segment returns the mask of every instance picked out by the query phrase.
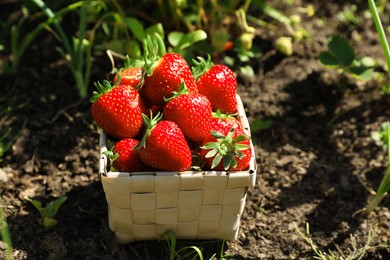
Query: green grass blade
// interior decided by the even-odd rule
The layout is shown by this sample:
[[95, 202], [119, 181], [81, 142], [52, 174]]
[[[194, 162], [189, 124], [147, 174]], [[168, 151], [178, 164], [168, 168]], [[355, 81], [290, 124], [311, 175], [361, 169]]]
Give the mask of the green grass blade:
[[[387, 143], [388, 158], [387, 165], [387, 169], [386, 173], [381, 182], [374, 197], [372, 199], [366, 208], [366, 214], [369, 215], [376, 207], [387, 194], [390, 188], [390, 138], [388, 138]], [[390, 132], [390, 124], [388, 121], [387, 126], [387, 133], [389, 136]]]
[[260, 9], [263, 13], [276, 20], [282, 23], [288, 24], [290, 23], [290, 19], [286, 16], [277, 10], [266, 3], [265, 1], [261, 0], [255, 0], [251, 2]]
[[66, 35], [58, 19], [58, 15], [57, 17], [50, 8], [41, 0], [32, 0], [46, 15], [48, 18], [53, 20], [53, 23], [63, 42], [65, 48], [68, 53], [71, 54], [72, 52], [72, 50], [69, 39]]
[[[375, 2], [374, 0], [370, 0], [368, 1], [370, 10], [371, 13], [376, 27], [380, 40], [385, 56], [387, 64], [387, 67], [390, 68], [390, 50], [382, 24], [376, 7]], [[390, 78], [390, 70], [388, 70], [389, 76]]]
[[8, 227], [8, 223], [7, 225], [6, 220], [3, 214], [3, 210], [1, 202], [0, 205], [0, 233], [2, 241], [4, 241], [6, 244], [7, 245], [6, 250], [6, 258], [7, 260], [11, 260], [13, 259], [12, 252], [12, 243], [10, 233]]

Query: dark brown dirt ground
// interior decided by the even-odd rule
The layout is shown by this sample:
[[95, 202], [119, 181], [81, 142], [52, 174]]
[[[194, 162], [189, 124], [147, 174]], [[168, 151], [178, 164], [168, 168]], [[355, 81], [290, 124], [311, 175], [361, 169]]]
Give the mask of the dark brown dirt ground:
[[[342, 24], [336, 14], [350, 5], [340, 1], [314, 1], [316, 15], [313, 19], [302, 15], [302, 24], [311, 34], [312, 40], [303, 40], [294, 44], [294, 55], [287, 57], [275, 52], [271, 42], [286, 32], [283, 26], [277, 24], [274, 30], [259, 27], [255, 41], [263, 51], [262, 57], [252, 61], [256, 77], [238, 75], [239, 91], [251, 122], [259, 118], [272, 120], [273, 124], [268, 129], [252, 133], [256, 153], [258, 170], [256, 187], [249, 194], [243, 215], [238, 241], [224, 243], [224, 253], [230, 255], [230, 259], [312, 259], [315, 254], [313, 250], [297, 231], [294, 224], [303, 232], [307, 223], [310, 228], [310, 236], [321, 251], [337, 253], [347, 259], [357, 252], [353, 247], [355, 242], [358, 248], [364, 247], [371, 231], [377, 230], [363, 259], [390, 259], [390, 201], [387, 196], [370, 216], [359, 221], [351, 216], [365, 206], [372, 196], [370, 192], [376, 190], [386, 168], [386, 152], [370, 138], [390, 116], [390, 96], [382, 94], [376, 81], [362, 82], [323, 66], [317, 61], [319, 52], [326, 49], [327, 38], [334, 34], [345, 36], [355, 48], [357, 56], [367, 55], [385, 62], [372, 20], [363, 17], [367, 3], [358, 4], [358, 14], [363, 23], [355, 27]], [[20, 101], [28, 101], [27, 105], [0, 120], [0, 131], [11, 126], [19, 130], [26, 118], [27, 123], [11, 150], [0, 164], [0, 169], [7, 174], [8, 180], [0, 183], [0, 197], [11, 233], [15, 259], [167, 259], [168, 247], [165, 241], [138, 242], [121, 246], [116, 244], [107, 225], [107, 205], [97, 172], [98, 152], [98, 133], [89, 112], [90, 105], [87, 99], [77, 103], [77, 95], [71, 85], [73, 81], [65, 65], [53, 51], [54, 40], [48, 37], [34, 43], [29, 50], [29, 58], [24, 59], [18, 79], [2, 75], [1, 82], [2, 93], [12, 93], [11, 82], [17, 81], [17, 95]], [[68, 196], [67, 200], [56, 216], [59, 224], [46, 231], [39, 223], [39, 213], [24, 199], [25, 195], [46, 203], [60, 196]], [[214, 255], [218, 260], [223, 243], [219, 241], [180, 241], [178, 247], [194, 245], [201, 247], [206, 260]], [[111, 68], [108, 59], [98, 56], [94, 61], [92, 81], [101, 80]], [[306, 6], [307, 1], [295, 1], [294, 6]], [[0, 244], [0, 258], [4, 257], [4, 244]], [[326, 25], [321, 27], [319, 20], [326, 17]], [[383, 22], [388, 25], [389, 21], [384, 18]], [[389, 5], [384, 12], [390, 12]]]

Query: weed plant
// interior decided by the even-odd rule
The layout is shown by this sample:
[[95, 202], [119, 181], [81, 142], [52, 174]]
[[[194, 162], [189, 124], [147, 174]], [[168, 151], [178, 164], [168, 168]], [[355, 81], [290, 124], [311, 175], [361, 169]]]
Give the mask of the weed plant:
[[41, 218], [41, 224], [47, 229], [56, 225], [58, 220], [54, 219], [54, 218], [58, 211], [66, 200], [68, 199], [65, 195], [54, 200], [49, 202], [45, 207], [43, 207], [41, 202], [37, 200], [26, 197], [26, 201], [27, 200], [39, 211]]
[[0, 204], [0, 231], [1, 239], [5, 244], [6, 245], [5, 252], [6, 260], [11, 260], [13, 259], [12, 252], [12, 243], [9, 229], [5, 217], [3, 213], [3, 207], [1, 203]]
[[87, 13], [91, 0], [82, 1], [79, 13], [80, 21], [79, 19], [78, 37], [74, 37], [71, 39], [67, 36], [61, 23], [60, 16], [52, 11], [46, 3], [41, 0], [32, 0], [44, 13], [52, 23], [54, 27], [56, 35], [60, 38], [63, 45], [63, 47], [57, 47], [56, 49], [60, 54], [67, 64], [72, 73], [74, 80], [75, 78], [76, 85], [80, 98], [86, 98], [88, 94], [88, 90], [90, 77], [91, 63], [91, 44], [85, 37], [87, 22]]
[[314, 253], [313, 259], [326, 260], [355, 260], [362, 259], [366, 256], [369, 251], [373, 251], [377, 249], [384, 248], [389, 248], [389, 245], [382, 244], [374, 245], [374, 239], [378, 236], [376, 227], [373, 228], [368, 232], [366, 241], [365, 241], [364, 245], [359, 245], [357, 241], [355, 236], [351, 235], [350, 237], [351, 241], [351, 247], [344, 250], [342, 250], [335, 244], [336, 250], [331, 250], [325, 251], [320, 248], [311, 237], [309, 225], [307, 222], [306, 225], [305, 232], [302, 232], [298, 227], [297, 223], [293, 223], [298, 234], [311, 248]]

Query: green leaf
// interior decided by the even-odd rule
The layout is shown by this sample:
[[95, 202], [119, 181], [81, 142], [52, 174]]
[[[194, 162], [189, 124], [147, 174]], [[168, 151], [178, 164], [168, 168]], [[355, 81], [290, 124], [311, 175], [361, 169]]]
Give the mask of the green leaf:
[[218, 152], [218, 150], [216, 149], [211, 149], [205, 156], [205, 158], [210, 158], [215, 156]]
[[246, 75], [247, 76], [251, 77], [255, 76], [255, 73], [253, 69], [250, 65], [247, 65], [240, 67], [240, 72]]
[[235, 138], [234, 138], [233, 142], [237, 143], [248, 139], [248, 136], [243, 134], [240, 134], [240, 135]]
[[29, 201], [30, 201], [33, 206], [42, 214], [41, 212], [43, 212], [42, 202], [41, 204], [41, 202], [37, 200], [33, 200], [29, 198], [25, 198]]
[[237, 151], [241, 151], [246, 150], [250, 148], [250, 146], [245, 144], [236, 144], [235, 146], [235, 150]]
[[226, 136], [221, 133], [213, 130], [209, 132], [211, 133], [211, 135], [217, 139], [226, 138], [224, 137]]
[[213, 169], [217, 166], [218, 166], [221, 161], [223, 158], [223, 156], [222, 155], [218, 153], [214, 158], [212, 162], [211, 169]]
[[326, 66], [338, 66], [340, 65], [338, 60], [333, 54], [328, 51], [322, 51], [319, 56], [319, 59], [322, 64]]
[[202, 30], [195, 30], [197, 31], [190, 32], [181, 37], [179, 42], [177, 44], [173, 50], [173, 52], [179, 52], [182, 50], [191, 46], [195, 43], [206, 39], [207, 37], [207, 33]]
[[143, 24], [138, 20], [134, 18], [128, 17], [124, 19], [126, 24], [131, 31], [138, 40], [142, 42], [143, 39], [146, 38], [146, 35]]
[[42, 223], [45, 228], [49, 228], [55, 226], [57, 224], [57, 220], [54, 219], [49, 217], [43, 217]]
[[67, 199], [67, 197], [65, 196], [63, 196], [53, 201], [49, 202], [43, 210], [43, 216], [46, 217], [53, 218], [56, 214], [62, 205]]
[[176, 47], [179, 43], [183, 37], [185, 35], [181, 32], [170, 32], [168, 36], [168, 40], [169, 44], [173, 46], [174, 47]]
[[203, 149], [206, 150], [219, 148], [219, 143], [217, 142], [210, 142], [200, 147]]
[[233, 163], [234, 157], [232, 153], [227, 153], [225, 157], [224, 158], [223, 162], [223, 166], [225, 170], [228, 170], [232, 163]]
[[250, 125], [250, 127], [252, 132], [256, 132], [261, 130], [270, 128], [272, 125], [272, 120], [269, 119], [263, 120], [259, 118], [256, 118]]
[[348, 41], [338, 36], [334, 36], [332, 37], [331, 37], [329, 42], [328, 45], [329, 49], [331, 52], [337, 59], [341, 65], [347, 67], [351, 65], [355, 58], [354, 50], [348, 42]]
[[349, 68], [350, 71], [353, 75], [359, 79], [364, 80], [370, 80], [373, 76], [373, 69], [365, 66], [356, 66], [358, 67], [353, 67]]
[[236, 151], [235, 156], [241, 160], [242, 159], [247, 156], [246, 155], [246, 154], [239, 151]]
[[149, 26], [145, 31], [146, 35], [152, 35], [156, 33], [160, 35], [163, 39], [165, 33], [164, 32], [163, 25], [160, 23], [156, 23], [156, 24]]

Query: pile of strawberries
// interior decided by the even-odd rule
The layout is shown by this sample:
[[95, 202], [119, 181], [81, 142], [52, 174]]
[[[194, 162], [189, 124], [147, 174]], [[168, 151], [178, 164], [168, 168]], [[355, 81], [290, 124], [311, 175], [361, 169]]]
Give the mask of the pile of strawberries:
[[123, 68], [117, 72], [112, 84], [106, 80], [102, 83], [95, 83], [97, 89], [91, 99], [91, 114], [97, 125], [105, 131], [114, 141], [113, 148], [106, 153], [112, 160], [112, 170], [131, 172], [155, 170], [170, 171], [203, 170], [220, 170], [238, 171], [248, 169], [251, 156], [250, 141], [241, 124], [236, 118], [237, 110], [237, 100], [236, 96], [237, 82], [234, 74], [227, 66], [220, 64], [213, 64], [210, 59], [197, 58], [196, 66], [191, 69], [185, 59], [177, 53], [166, 53], [160, 57], [156, 55], [146, 58], [143, 66], [135, 66]]

